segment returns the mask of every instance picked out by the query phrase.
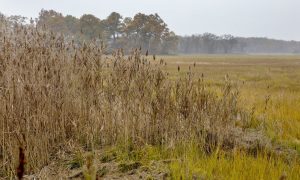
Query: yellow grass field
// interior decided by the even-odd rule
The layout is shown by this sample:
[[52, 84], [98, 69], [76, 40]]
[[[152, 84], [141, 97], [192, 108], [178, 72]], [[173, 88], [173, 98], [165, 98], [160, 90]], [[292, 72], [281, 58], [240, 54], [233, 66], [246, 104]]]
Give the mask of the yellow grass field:
[[[159, 57], [164, 59], [167, 64], [164, 68], [165, 71], [169, 72], [171, 77], [177, 78], [191, 71], [197, 77], [204, 76], [205, 81], [212, 89], [217, 90], [224, 84], [226, 78], [228, 78], [237, 85], [240, 93], [240, 97], [239, 107], [247, 109], [253, 112], [257, 118], [248, 126], [255, 126], [260, 123], [255, 121], [263, 121], [262, 124], [267, 130], [267, 134], [272, 140], [293, 148], [300, 152], [300, 56], [281, 56], [259, 55], [196, 55], [192, 56], [171, 56]], [[212, 173], [211, 171], [216, 171], [225, 179], [275, 179], [281, 176], [281, 172], [284, 165], [277, 169], [276, 160], [270, 160], [260, 156], [254, 159], [243, 154], [235, 154], [236, 158], [229, 160], [222, 157], [217, 160], [213, 157], [208, 159], [187, 156], [187, 162], [183, 165], [179, 163], [174, 164], [175, 171], [182, 175], [188, 173], [188, 178], [192, 177], [188, 170], [197, 172]], [[299, 178], [299, 169], [294, 171], [297, 175], [293, 178]], [[211, 173], [208, 177], [212, 178]], [[191, 155], [196, 153], [187, 153]], [[180, 66], [180, 71], [177, 70]]]
[[[215, 90], [224, 84], [226, 76], [237, 85], [240, 92], [240, 107], [252, 110], [253, 109], [257, 117], [263, 116], [267, 118], [266, 126], [270, 129], [270, 135], [274, 140], [278, 140], [295, 145], [300, 152], [300, 64], [300, 56], [282, 56], [260, 55], [196, 55], [194, 56], [171, 56], [159, 57], [165, 59], [167, 66], [163, 69], [170, 73], [171, 77], [177, 78], [191, 71], [197, 77], [204, 75], [205, 82]], [[178, 67], [180, 67], [180, 71], [178, 73]]]

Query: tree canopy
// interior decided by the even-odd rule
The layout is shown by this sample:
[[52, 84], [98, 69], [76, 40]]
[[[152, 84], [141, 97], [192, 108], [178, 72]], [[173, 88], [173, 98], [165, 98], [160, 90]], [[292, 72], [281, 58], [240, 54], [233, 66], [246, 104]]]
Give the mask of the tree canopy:
[[163, 53], [166, 54], [175, 53], [177, 50], [178, 38], [174, 32], [170, 31], [163, 19], [157, 14], [152, 14], [148, 15], [141, 13], [136, 14], [133, 18], [127, 17], [123, 18], [119, 13], [113, 12], [105, 19], [101, 20], [93, 15], [87, 14], [82, 15], [79, 19], [70, 15], [65, 16], [53, 10], [42, 10], [37, 21], [37, 26], [45, 26], [52, 31], [64, 34], [64, 35], [86, 40], [91, 40], [95, 39], [100, 40], [106, 43], [110, 50], [117, 48], [123, 48], [125, 52], [129, 52], [133, 48], [138, 48], [140, 47], [154, 54], [159, 54]]

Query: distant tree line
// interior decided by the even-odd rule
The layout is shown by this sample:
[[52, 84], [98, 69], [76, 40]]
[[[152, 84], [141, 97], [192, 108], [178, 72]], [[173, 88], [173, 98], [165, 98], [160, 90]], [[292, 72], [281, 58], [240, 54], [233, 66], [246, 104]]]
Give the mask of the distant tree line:
[[300, 42], [294, 41], [289, 41], [277, 40], [265, 38], [254, 38], [256, 37], [251, 38], [235, 37], [231, 35], [225, 35], [219, 36], [209, 33], [205, 33], [201, 35], [195, 35], [189, 36], [179, 37], [178, 53], [185, 54], [199, 54], [203, 53], [208, 54], [230, 54], [234, 53], [238, 54], [269, 53], [290, 53], [288, 54], [296, 53], [300, 53]]
[[107, 18], [102, 20], [91, 14], [84, 14], [79, 18], [69, 15], [64, 15], [53, 10], [41, 10], [39, 17], [34, 20], [19, 16], [12, 16], [6, 17], [0, 13], [0, 22], [4, 19], [13, 26], [15, 24], [19, 24], [35, 26], [38, 28], [45, 28], [55, 33], [63, 34], [67, 38], [73, 40], [79, 44], [84, 41], [88, 41], [93, 40], [101, 42], [106, 45], [109, 52], [119, 48], [123, 49], [126, 54], [134, 48], [141, 48], [145, 51], [147, 50], [153, 54], [230, 54], [275, 53], [300, 53], [300, 42], [296, 41], [287, 41], [264, 38], [251, 38], [235, 37], [229, 34], [220, 36], [210, 33], [206, 33], [198, 35], [184, 36], [179, 36], [169, 29], [167, 25], [158, 14], [152, 14], [148, 15], [141, 13], [136, 14], [133, 18], [129, 17], [122, 17], [118, 12], [112, 12]]

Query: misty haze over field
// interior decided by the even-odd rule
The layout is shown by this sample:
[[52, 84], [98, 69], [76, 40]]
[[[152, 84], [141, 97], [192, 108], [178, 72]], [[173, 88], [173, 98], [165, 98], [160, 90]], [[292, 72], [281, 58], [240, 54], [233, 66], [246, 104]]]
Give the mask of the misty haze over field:
[[[58, 3], [50, 0], [41, 1], [31, 0], [26, 1], [16, 0], [0, 0], [1, 5], [0, 12], [7, 16], [14, 15], [19, 15], [39, 20], [41, 9], [49, 10], [53, 10], [65, 17], [71, 15], [79, 21], [83, 15], [90, 14], [96, 17], [99, 21], [103, 22], [113, 12], [120, 14], [120, 25], [128, 17], [133, 19], [139, 13], [148, 15], [157, 13], [169, 32], [174, 34], [177, 38], [173, 37], [169, 37], [168, 42], [163, 39], [163, 29], [160, 35], [154, 38], [139, 34], [140, 38], [135, 37], [135, 43], [124, 44], [124, 41], [128, 42], [134, 38], [127, 35], [127, 39], [124, 39], [124, 28], [121, 32], [107, 33], [106, 25], [101, 25], [102, 40], [108, 44], [111, 49], [116, 48], [141, 46], [148, 49], [153, 53], [162, 54], [192, 54], [203, 53], [207, 54], [250, 53], [286, 53], [291, 54], [300, 52], [300, 43], [295, 41], [300, 41], [300, 18], [300, 11], [298, 10], [300, 6], [300, 1], [296, 0], [227, 0], [202, 0], [198, 1], [192, 0], [176, 0], [172, 1], [162, 0], [146, 0], [140, 1], [136, 0], [108, 1], [89, 0], [85, 1], [81, 0], [72, 1], [68, 0], [62, 1]], [[75, 25], [71, 28], [70, 32], [65, 32], [63, 25], [55, 25], [50, 21], [42, 21], [54, 31], [75, 36], [82, 28]], [[88, 34], [89, 38], [94, 38], [93, 34], [98, 37], [99, 32], [95, 32]], [[149, 31], [149, 34], [156, 34]], [[119, 38], [112, 37], [116, 35]]]
[[35, 0], [0, 0], [0, 12], [9, 15], [22, 15], [28, 17], [38, 17], [38, 13], [42, 8], [55, 10], [64, 14], [70, 14], [79, 17], [83, 14], [93, 14], [101, 19], [106, 18], [110, 13], [114, 11], [118, 12], [124, 16], [132, 16], [138, 12], [142, 12], [146, 14], [158, 13], [175, 32], [180, 35], [188, 35], [209, 32], [219, 35], [226, 34], [232, 34], [236, 36], [251, 37], [265, 37], [288, 40], [300, 40], [300, 13], [299, 9], [300, 5], [300, 0], [225, 0], [167, 0], [113, 0], [109, 1], [97, 0], [65, 0], [61, 1], [45, 0], [41, 1]]

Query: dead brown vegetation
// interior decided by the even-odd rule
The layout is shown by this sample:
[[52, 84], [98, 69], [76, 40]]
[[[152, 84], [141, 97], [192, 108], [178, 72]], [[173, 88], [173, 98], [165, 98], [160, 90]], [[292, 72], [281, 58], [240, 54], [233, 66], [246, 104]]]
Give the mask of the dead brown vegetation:
[[[223, 146], [226, 138], [230, 139], [230, 130], [236, 126], [236, 120], [241, 127], [251, 119], [247, 113], [243, 112], [237, 107], [238, 93], [237, 89], [228, 81], [223, 88], [223, 93], [218, 95], [207, 88], [202, 78], [198, 79], [194, 78], [192, 73], [188, 73], [185, 77], [174, 81], [169, 79], [166, 73], [161, 70], [159, 65], [152, 65], [150, 59], [142, 55], [141, 51], [136, 49], [128, 56], [124, 56], [121, 50], [115, 52], [112, 57], [102, 56], [103, 46], [97, 42], [84, 43], [80, 45], [65, 41], [63, 36], [56, 35], [43, 30], [30, 27], [15, 26], [14, 28], [1, 28], [0, 37], [0, 101], [1, 155], [1, 176], [13, 175], [18, 163], [18, 151], [20, 146], [24, 147], [27, 164], [27, 173], [34, 172], [48, 163], [54, 153], [63, 148], [68, 142], [79, 144], [89, 150], [108, 145], [123, 144], [129, 148], [136, 145], [159, 145], [172, 148], [176, 143], [194, 142], [208, 152], [216, 146]], [[238, 113], [241, 118], [237, 118]]]

